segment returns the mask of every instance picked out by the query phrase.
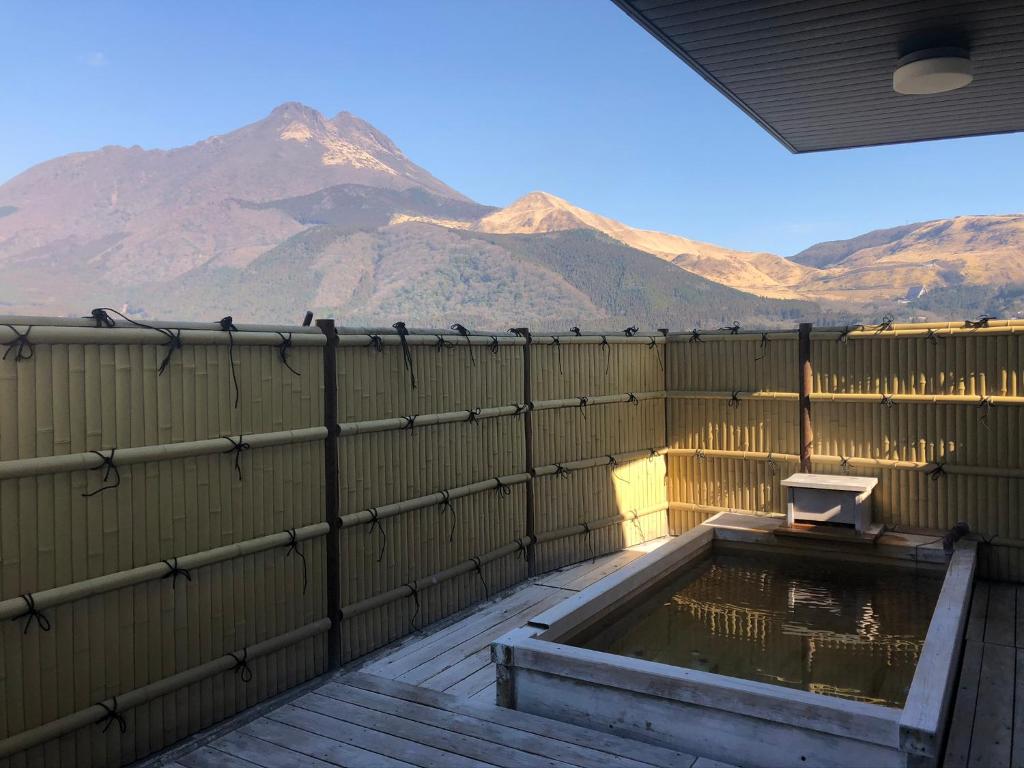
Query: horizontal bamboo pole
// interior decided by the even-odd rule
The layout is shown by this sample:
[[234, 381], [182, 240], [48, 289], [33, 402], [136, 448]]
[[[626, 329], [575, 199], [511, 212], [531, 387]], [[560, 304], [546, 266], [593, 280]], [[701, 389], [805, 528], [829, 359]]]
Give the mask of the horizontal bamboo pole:
[[[44, 610], [63, 604], [119, 589], [167, 577], [171, 572], [165, 561], [146, 565], [32, 593], [33, 604], [36, 610]], [[289, 545], [292, 541], [291, 533], [286, 531], [169, 559], [176, 567], [187, 571], [251, 554]], [[19, 597], [0, 601], [0, 621], [12, 619], [24, 615], [27, 606], [25, 600]], [[323, 522], [295, 529], [295, 543], [326, 535], [330, 530], [329, 523]]]
[[[664, 398], [665, 392], [639, 392], [614, 395], [570, 398], [557, 400], [535, 401], [533, 403], [484, 408], [474, 411], [467, 410], [382, 419], [359, 422], [346, 422], [338, 425], [336, 434], [342, 437], [363, 434], [415, 428], [442, 424], [464, 422], [508, 416], [521, 415], [526, 409], [534, 411], [583, 407], [631, 402], [631, 398], [640, 401]], [[410, 427], [409, 418], [415, 418]]]
[[798, 337], [798, 330], [750, 330], [733, 333], [729, 331], [713, 330], [698, 330], [698, 336], [694, 337], [693, 331], [683, 332], [674, 332], [667, 335], [668, 340], [674, 342], [688, 341], [692, 338], [696, 344], [702, 341], [761, 341], [766, 338], [770, 341], [791, 339], [795, 341]]
[[810, 337], [814, 340], [828, 340], [884, 338], [916, 338], [966, 336], [978, 335], [989, 336], [1024, 334], [1024, 324], [1009, 324], [997, 325], [991, 320], [989, 325], [982, 327], [972, 327], [935, 324], [912, 328], [896, 326], [890, 329], [882, 329], [877, 326], [865, 326], [863, 330], [853, 327], [849, 330], [845, 329], [813, 330]]
[[657, 345], [665, 344], [665, 337], [658, 331], [657, 333], [638, 334], [633, 336], [626, 336], [622, 334], [605, 334], [597, 335], [590, 333], [578, 336], [571, 334], [540, 335], [536, 334], [531, 334], [531, 342], [536, 345], [545, 345], [554, 344], [556, 338], [559, 344], [602, 344], [606, 342], [610, 344], [640, 344], [649, 345], [652, 341]]
[[[339, 326], [335, 329], [339, 335], [369, 336], [373, 335], [386, 336], [391, 335], [397, 337], [397, 332], [393, 326], [367, 327]], [[461, 334], [456, 334], [452, 328], [424, 328], [410, 327], [406, 329], [409, 337], [424, 335], [434, 338], [438, 335], [452, 336], [462, 339], [466, 338]], [[469, 337], [483, 337], [487, 339], [494, 337], [501, 339], [510, 339], [519, 338], [516, 334], [506, 331], [477, 331], [469, 330]]]
[[[1024, 469], [982, 466], [961, 465], [944, 463], [857, 457], [847, 457], [815, 454], [812, 458], [815, 463], [874, 469], [892, 469], [926, 471], [933, 472], [941, 466], [941, 472], [946, 474], [993, 477], [1024, 478]], [[688, 449], [668, 449], [664, 452], [670, 456], [701, 456], [705, 458], [721, 458], [760, 461], [774, 460], [788, 462], [799, 462], [799, 456], [793, 454], [744, 451], [686, 448]]]
[[666, 511], [669, 507], [666, 503], [634, 511], [636, 516], [620, 514], [555, 530], [539, 533], [536, 538], [536, 543], [543, 543], [575, 535], [582, 535], [588, 531], [594, 531], [625, 522], [633, 522], [634, 519]]
[[284, 634], [247, 647], [184, 671], [118, 696], [93, 705], [87, 708], [4, 739], [0, 743], [0, 760], [73, 732], [81, 728], [101, 722], [111, 709], [121, 713], [218, 674], [232, 671], [243, 657], [248, 661], [270, 654], [306, 639], [327, 632], [331, 624], [330, 620], [325, 618]]
[[[7, 315], [0, 315], [0, 325], [20, 325], [89, 328], [96, 329], [96, 321], [91, 317], [72, 318], [61, 317]], [[314, 326], [234, 323], [239, 333], [260, 332], [294, 334], [322, 335], [319, 329]], [[219, 322], [205, 322], [138, 319], [140, 323], [157, 328], [222, 332]], [[115, 315], [110, 317], [114, 324], [114, 328], [121, 329], [138, 328], [127, 321]]]
[[[440, 492], [377, 507], [372, 510], [368, 509], [340, 516], [337, 521], [342, 528], [372, 522], [379, 519], [386, 519], [407, 512], [443, 503], [446, 497]], [[452, 500], [495, 489], [500, 485], [509, 486], [524, 483], [530, 479], [530, 473], [521, 473], [493, 478], [447, 490], [448, 499]]]
[[953, 394], [939, 395], [887, 393], [835, 393], [813, 392], [809, 395], [812, 401], [833, 402], [868, 402], [877, 404], [881, 402], [883, 397], [894, 402], [902, 402], [920, 404], [983, 405], [981, 404], [1024, 406], [1024, 396], [976, 395], [957, 395]]
[[670, 390], [665, 393], [667, 398], [680, 399], [718, 399], [731, 400], [734, 396], [741, 400], [751, 399], [756, 400], [776, 400], [795, 401], [799, 399], [799, 392], [747, 391], [704, 391]]
[[631, 461], [663, 455], [665, 449], [651, 449], [647, 450], [608, 455], [541, 466], [534, 468], [533, 473], [536, 478], [558, 474], [560, 470], [575, 471], [600, 466], [607, 466], [618, 462]]
[[684, 502], [669, 502], [667, 506], [669, 510], [684, 510], [695, 511], [708, 514], [731, 513], [741, 514], [759, 517], [785, 517], [784, 515], [772, 514], [765, 514], [764, 512], [748, 510], [735, 507], [724, 507]]
[[[523, 346], [528, 342], [525, 338], [514, 336], [466, 336], [455, 334], [450, 331], [442, 334], [428, 335], [419, 335], [409, 334], [405, 335], [405, 342], [410, 346], [434, 346], [440, 342], [455, 347], [461, 346], [488, 347], [496, 342], [500, 346]], [[358, 347], [362, 346], [371, 347], [379, 338], [379, 343], [385, 346], [401, 346], [403, 337], [393, 332], [386, 334], [338, 334], [337, 345], [343, 347]]]
[[[0, 345], [14, 341], [16, 334], [8, 325], [12, 326], [20, 333], [28, 332], [27, 340], [33, 344], [149, 344], [164, 345], [168, 340], [167, 334], [157, 330], [129, 326], [110, 328], [54, 326], [32, 325], [30, 331], [28, 324], [0, 324]], [[237, 346], [280, 346], [283, 338], [275, 332], [226, 332], [222, 330], [181, 330], [180, 340], [183, 345], [228, 345], [232, 343]], [[291, 341], [292, 346], [323, 346], [327, 339], [320, 333], [293, 334]]]
[[486, 564], [519, 551], [525, 551], [534, 541], [529, 535], [475, 558], [464, 561], [429, 576], [417, 579], [410, 583], [341, 608], [339, 614], [342, 619], [348, 619], [406, 597], [410, 597], [424, 590], [475, 570], [480, 565]]
[[[117, 468], [142, 463], [224, 453], [234, 449], [229, 440], [237, 442], [240, 435], [159, 445], [117, 449], [113, 460]], [[103, 467], [101, 460], [94, 452], [82, 452], [72, 454], [11, 460], [0, 462], [0, 480], [75, 471], [99, 469]], [[323, 440], [328, 434], [327, 427], [310, 427], [283, 431], [243, 435], [242, 439], [253, 449]], [[103, 449], [103, 456], [109, 456], [109, 449]]]

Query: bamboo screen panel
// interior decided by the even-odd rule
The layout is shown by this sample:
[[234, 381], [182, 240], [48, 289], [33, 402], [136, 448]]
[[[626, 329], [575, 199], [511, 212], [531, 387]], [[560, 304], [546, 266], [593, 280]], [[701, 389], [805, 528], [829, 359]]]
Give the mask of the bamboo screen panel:
[[[300, 376], [286, 370], [275, 345], [249, 345], [238, 332], [230, 350], [227, 334], [174, 349], [165, 373], [157, 372], [167, 350], [156, 332], [147, 343], [115, 343], [136, 330], [35, 327], [28, 333], [34, 348], [0, 361], [0, 462], [153, 446], [322, 425], [321, 347], [295, 345], [287, 359]], [[118, 486], [95, 492], [115, 480], [98, 468], [0, 480], [0, 601], [302, 526], [323, 519], [323, 443], [314, 441], [245, 450], [239, 456], [240, 480], [230, 452], [120, 465]], [[0, 741], [319, 619], [326, 611], [322, 572], [323, 538], [301, 542], [309, 586], [303, 595], [303, 563], [281, 548], [226, 560], [171, 579], [160, 578], [43, 609], [49, 632], [30, 618], [0, 622]], [[324, 638], [316, 637], [250, 662], [253, 678], [248, 684], [231, 672], [213, 676], [123, 712], [126, 728], [90, 726], [13, 756], [0, 765], [114, 766], [134, 760], [313, 676], [324, 669]], [[63, 333], [75, 341], [40, 342]], [[236, 409], [231, 358], [239, 389]]]
[[[765, 337], [760, 334], [714, 334], [671, 336], [667, 346], [668, 434], [668, 474], [671, 532], [678, 535], [723, 509], [765, 514], [784, 512], [784, 496], [779, 482], [797, 467], [776, 454], [794, 455], [799, 453], [797, 400], [773, 400], [751, 397], [755, 392], [797, 392], [798, 354], [797, 333], [772, 333]], [[742, 452], [752, 454], [728, 456], [719, 452]]]
[[[620, 523], [538, 544], [535, 549], [537, 572], [542, 572], [665, 535], [665, 503], [664, 458], [659, 456], [633, 458], [615, 467], [605, 465], [535, 478], [535, 530], [542, 540], [545, 533], [623, 516]], [[609, 343], [551, 343], [540, 336], [531, 347], [531, 398], [536, 401], [664, 391], [664, 345], [609, 339]], [[665, 402], [661, 397], [630, 402], [534, 411], [533, 418], [534, 466], [542, 466], [664, 447], [665, 438]]]
[[[843, 342], [835, 334], [815, 333], [812, 342], [815, 393], [862, 394], [873, 396], [858, 402], [830, 402], [812, 398], [815, 456], [879, 459], [881, 466], [825, 466], [816, 460], [815, 471], [846, 471], [880, 478], [873, 495], [875, 519], [890, 525], [945, 530], [961, 519], [986, 540], [997, 538], [980, 550], [982, 573], [992, 578], [1019, 580], [1024, 574], [1024, 520], [1024, 408], [1018, 403], [984, 404], [983, 397], [1024, 397], [1024, 323], [931, 336], [899, 326], [886, 333], [852, 334]], [[897, 400], [883, 405], [881, 395], [963, 395], [972, 398], [966, 403]], [[894, 461], [915, 463], [904, 467], [887, 466]], [[945, 466], [936, 473], [937, 461]]]
[[[469, 421], [339, 437], [340, 509], [342, 516], [526, 470], [523, 417], [505, 416]], [[341, 529], [341, 603], [348, 606], [434, 574], [476, 556], [484, 555], [525, 535], [525, 484], [512, 485], [508, 496], [489, 490], [452, 500], [452, 511], [436, 504], [365, 524]], [[339, 422], [343, 423], [505, 406], [523, 402], [523, 347], [503, 343], [492, 350], [485, 346], [412, 344], [411, 353], [417, 387], [413, 389], [400, 346], [340, 346], [337, 353]], [[416, 600], [412, 595], [342, 621], [341, 632], [344, 659], [354, 658], [524, 579], [528, 568], [522, 556], [510, 555], [482, 565], [480, 574], [469, 572], [420, 592]]]

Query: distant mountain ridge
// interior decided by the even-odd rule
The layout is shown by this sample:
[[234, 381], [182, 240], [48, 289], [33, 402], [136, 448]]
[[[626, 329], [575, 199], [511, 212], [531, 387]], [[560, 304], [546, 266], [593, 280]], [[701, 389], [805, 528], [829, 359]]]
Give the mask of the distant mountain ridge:
[[[255, 321], [292, 319], [308, 308], [346, 320], [375, 321], [398, 317], [418, 323], [454, 321], [497, 327], [513, 322], [642, 323], [674, 327], [733, 322], [771, 324], [834, 316], [894, 298], [908, 284], [969, 287], [999, 278], [993, 260], [1021, 275], [1022, 216], [968, 217], [876, 231], [850, 240], [819, 244], [790, 259], [763, 252], [744, 252], [667, 233], [635, 228], [576, 206], [547, 192], [533, 192], [500, 209], [474, 202], [414, 163], [381, 131], [345, 111], [330, 119], [303, 104], [288, 102], [253, 124], [172, 151], [114, 147], [69, 155], [39, 164], [0, 186], [0, 312], [81, 315], [94, 305], [126, 305], [143, 316], [207, 317], [221, 313]], [[968, 306], [990, 294], [960, 290], [954, 300]]]

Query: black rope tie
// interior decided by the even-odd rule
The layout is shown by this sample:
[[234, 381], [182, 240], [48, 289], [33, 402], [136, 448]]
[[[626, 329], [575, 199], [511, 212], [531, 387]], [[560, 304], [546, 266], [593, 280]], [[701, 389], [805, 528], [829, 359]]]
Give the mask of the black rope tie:
[[25, 593], [20, 596], [26, 605], [26, 611], [10, 619], [13, 623], [25, 619], [25, 625], [23, 630], [23, 634], [27, 634], [34, 620], [41, 631], [46, 632], [50, 631], [51, 627], [49, 619], [36, 606], [34, 598], [31, 593]]
[[977, 406], [979, 410], [978, 420], [986, 429], [990, 429], [988, 421], [991, 410], [995, 403], [990, 396], [981, 396]]
[[627, 337], [635, 337], [639, 330], [638, 326], [633, 325], [623, 330], [624, 335]]
[[880, 405], [886, 408], [893, 408], [896, 404], [892, 396], [888, 394], [882, 394], [881, 396]]
[[512, 415], [517, 417], [525, 413], [532, 411], [534, 407], [532, 401], [528, 401], [528, 402], [520, 404], [515, 404], [515, 411]]
[[456, 323], [450, 326], [450, 328], [466, 339], [466, 344], [469, 350], [471, 359], [471, 362], [475, 367], [476, 363], [475, 356], [470, 336], [470, 331], [463, 325]]
[[633, 404], [638, 405], [640, 401], [636, 394], [630, 391], [627, 395], [627, 399], [626, 404]]
[[111, 699], [112, 703], [109, 707], [105, 702], [97, 702], [97, 705], [105, 709], [105, 714], [95, 723], [98, 725], [102, 724], [103, 726], [101, 733], [106, 733], [112, 724], [117, 723], [120, 734], [125, 734], [127, 730], [127, 724], [125, 719], [118, 707], [116, 696]]
[[934, 467], [926, 472], [926, 475], [932, 480], [937, 480], [946, 475], [946, 470], [944, 469], [945, 463], [941, 460], [936, 460], [934, 463]]
[[570, 471], [561, 464], [556, 464], [555, 467], [554, 476], [555, 476], [561, 479], [568, 479], [571, 473]]
[[562, 360], [561, 341], [558, 336], [553, 336], [552, 339], [551, 345], [555, 346], [557, 351], [557, 357], [559, 372], [560, 375], [564, 375], [563, 373]]
[[282, 340], [278, 347], [278, 351], [280, 359], [283, 365], [294, 375], [301, 376], [301, 373], [294, 369], [290, 364], [288, 360], [288, 354], [293, 345], [292, 334], [290, 331], [285, 337], [285, 333], [277, 331]]
[[479, 424], [479, 418], [481, 414], [482, 410], [479, 406], [476, 408], [467, 410], [468, 415], [466, 420], [468, 423]]
[[724, 327], [719, 328], [720, 331], [728, 331], [730, 335], [737, 335], [740, 331], [741, 327], [738, 322], [734, 322], [732, 325]]
[[687, 343], [704, 343], [700, 332], [697, 328], [693, 328]]
[[27, 326], [24, 333], [20, 332], [12, 325], [5, 324], [16, 336], [12, 341], [4, 343], [7, 348], [0, 360], [6, 360], [13, 350], [15, 353], [15, 363], [31, 359], [34, 355], [34, 347], [28, 336], [33, 326]]
[[180, 330], [173, 331], [164, 329], [159, 330], [166, 330], [165, 335], [167, 339], [163, 344], [167, 351], [165, 353], [158, 368], [158, 375], [162, 375], [168, 367], [171, 361], [174, 351], [184, 348]]
[[847, 325], [839, 334], [836, 340], [839, 343], [847, 343], [849, 334], [853, 331], [865, 330], [863, 325]]
[[570, 331], [574, 336], [578, 337], [582, 335], [581, 329], [577, 326], [570, 327]]
[[631, 512], [631, 521], [636, 529], [641, 538], [642, 543], [646, 543], [646, 536], [641, 525], [639, 521], [639, 516], [636, 509], [632, 509]]
[[704, 460], [707, 458], [705, 450], [702, 448], [697, 448], [695, 452], [695, 457], [700, 460]]
[[221, 452], [225, 454], [234, 453], [234, 465], [240, 482], [242, 479], [242, 472], [240, 466], [240, 460], [242, 452], [251, 448], [250, 444], [243, 440], [243, 435], [240, 434], [237, 441], [230, 437], [225, 436], [224, 439], [231, 443], [231, 448]]
[[648, 348], [654, 350], [658, 361], [660, 370], [664, 371], [664, 365], [661, 354], [657, 347], [658, 347], [657, 343], [654, 337], [649, 337]]
[[882, 318], [875, 331], [876, 335], [893, 329], [894, 317], [890, 314], [885, 314]]
[[774, 477], [778, 468], [777, 462], [775, 460], [772, 453], [770, 451], [767, 456], [766, 463], [768, 473], [770, 477]]
[[482, 562], [480, 556], [471, 556], [470, 559], [474, 564], [474, 568], [484, 589], [485, 595], [485, 600], [489, 595], [489, 587], [482, 572]]
[[937, 333], [935, 329], [930, 328], [926, 334], [925, 339], [933, 345], [938, 345], [941, 338]]
[[842, 471], [844, 475], [848, 475], [850, 471], [850, 461], [849, 457], [845, 457], [841, 456], [840, 466]]
[[[81, 497], [90, 497], [109, 489], [117, 488], [120, 484], [121, 480], [119, 470], [114, 461], [114, 455], [117, 448], [111, 448], [109, 455], [105, 455], [98, 451], [89, 451], [100, 458], [100, 464], [93, 468], [96, 470], [105, 470], [101, 482], [105, 484], [90, 492], [82, 493]], [[110, 481], [113, 474], [113, 482]]]
[[96, 327], [115, 328], [115, 322], [111, 316], [113, 314], [119, 317], [133, 326], [157, 332], [164, 336], [166, 340], [163, 345], [167, 350], [158, 368], [158, 375], [162, 375], [169, 366], [174, 351], [182, 349], [183, 345], [180, 329], [161, 328], [135, 320], [116, 310], [108, 307], [92, 309], [89, 318], [96, 320]]
[[181, 576], [185, 578], [188, 583], [192, 581], [189, 570], [179, 566], [177, 557], [162, 561], [168, 568], [168, 573], [161, 577], [163, 579], [171, 578], [172, 589], [176, 589], [177, 578]]
[[616, 470], [621, 466], [613, 454], [607, 455], [608, 461], [608, 465], [611, 469], [612, 475], [617, 479], [626, 484], [631, 484], [630, 481], [620, 476]]
[[231, 371], [234, 390], [235, 393], [234, 406], [237, 409], [239, 401], [239, 387], [235, 368], [234, 351], [234, 332], [238, 331], [237, 327], [234, 325], [232, 316], [225, 316], [219, 320], [220, 329], [228, 334], [229, 338], [229, 363]]
[[412, 389], [416, 389], [416, 381], [411, 352], [407, 337], [408, 333], [405, 323], [400, 321], [393, 324], [393, 328], [399, 336], [402, 351], [404, 367], [409, 372]]
[[596, 552], [592, 537], [592, 530], [587, 522], [582, 522], [581, 525], [583, 529], [582, 533], [589, 548], [591, 553], [591, 562], [596, 561]]
[[232, 671], [238, 674], [243, 683], [249, 683], [253, 678], [253, 672], [248, 663], [248, 653], [247, 648], [243, 648], [240, 655], [230, 652], [228, 654], [235, 662]]
[[739, 391], [732, 391], [729, 401], [727, 403], [728, 408], [738, 408], [741, 402], [739, 395]]
[[982, 315], [976, 320], [964, 320], [964, 327], [970, 329], [977, 329], [989, 327], [989, 322], [994, 319], [997, 319], [994, 316]]
[[369, 338], [368, 346], [378, 353], [382, 353], [384, 350], [384, 343], [382, 337], [379, 335], [370, 335]]
[[92, 319], [95, 323], [96, 328], [115, 328], [115, 321], [104, 308], [95, 308], [91, 310], [90, 315], [83, 318], [84, 319]]
[[442, 515], [446, 512], [450, 512], [451, 516], [451, 523], [448, 540], [449, 542], [453, 542], [454, 532], [456, 527], [457, 519], [456, 513], [453, 505], [451, 501], [449, 490], [442, 490], [440, 493], [442, 497], [440, 508]]
[[652, 461], [659, 456], [658, 449], [652, 448], [649, 451], [648, 461]]
[[415, 422], [417, 418], [417, 415], [411, 415], [409, 416], [401, 416], [405, 423], [401, 428], [403, 430], [413, 431], [415, 426]]
[[456, 345], [444, 338], [444, 336], [439, 334], [435, 334], [436, 340], [434, 346], [437, 351], [442, 351], [448, 348], [452, 348]]
[[578, 401], [578, 407], [583, 418], [586, 418], [586, 408], [589, 402], [589, 398], [585, 396], [583, 396], [576, 398]]
[[609, 372], [610, 366], [610, 345], [608, 341], [607, 336], [603, 335], [601, 337], [600, 347], [602, 347], [606, 353], [606, 363], [605, 372], [606, 376]]
[[500, 345], [497, 336], [490, 336], [491, 340], [488, 345], [488, 348], [493, 355], [498, 355]]
[[305, 595], [308, 588], [308, 581], [307, 564], [305, 556], [299, 548], [299, 543], [297, 539], [296, 529], [292, 528], [285, 531], [289, 536], [289, 540], [287, 545], [286, 557], [294, 553], [301, 560], [303, 577], [303, 587], [302, 594]]
[[522, 538], [517, 538], [513, 541], [517, 546], [516, 554], [525, 562], [529, 560], [529, 553], [527, 545]]
[[374, 529], [379, 530], [381, 537], [381, 543], [376, 562], [381, 562], [386, 548], [387, 540], [387, 535], [380, 520], [377, 508], [369, 508], [368, 511], [371, 516], [371, 520], [370, 525], [367, 531], [367, 535], [373, 534]]
[[754, 360], [757, 361], [764, 359], [766, 357], [768, 349], [770, 343], [770, 339], [767, 332], [762, 332], [759, 344], [759, 353], [755, 356]]
[[510, 496], [512, 492], [511, 486], [503, 483], [499, 476], [494, 478], [496, 484], [495, 491], [496, 496], [500, 498]]
[[420, 612], [421, 606], [419, 596], [419, 590], [414, 581], [410, 581], [403, 585], [410, 590], [410, 595], [413, 599], [415, 606], [415, 611], [410, 619], [409, 626], [412, 631], [418, 631], [419, 627], [416, 622], [418, 616]]

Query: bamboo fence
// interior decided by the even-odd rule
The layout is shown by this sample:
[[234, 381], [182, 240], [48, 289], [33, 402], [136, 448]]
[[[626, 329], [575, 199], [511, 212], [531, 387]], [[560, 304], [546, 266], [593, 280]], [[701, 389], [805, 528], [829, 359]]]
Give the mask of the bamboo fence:
[[780, 480], [801, 466], [801, 403], [811, 403], [814, 471], [878, 475], [875, 518], [895, 527], [941, 531], [963, 518], [982, 539], [985, 574], [1018, 581], [1022, 576], [1021, 485], [1024, 480], [1024, 323], [1008, 321], [816, 329], [808, 335], [814, 386], [801, 398], [800, 339], [796, 331], [576, 332], [566, 334], [474, 333], [464, 329], [366, 328], [243, 326], [220, 323], [136, 322], [93, 317], [84, 319], [0, 318], [0, 766], [116, 766], [140, 758], [268, 697], [542, 572], [694, 526], [721, 510], [780, 515], [785, 507]]

